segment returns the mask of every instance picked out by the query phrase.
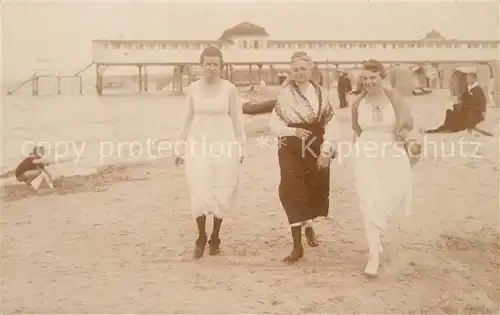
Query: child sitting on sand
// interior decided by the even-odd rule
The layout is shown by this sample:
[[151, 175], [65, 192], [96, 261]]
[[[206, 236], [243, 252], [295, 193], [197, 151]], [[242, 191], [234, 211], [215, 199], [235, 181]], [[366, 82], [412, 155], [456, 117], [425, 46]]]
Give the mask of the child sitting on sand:
[[36, 191], [40, 186], [42, 182], [45, 182], [50, 188], [54, 188], [51, 174], [47, 171], [46, 166], [53, 163], [45, 157], [45, 151], [44, 147], [36, 146], [33, 150], [31, 154], [22, 161], [18, 165], [15, 170], [15, 175], [18, 181], [25, 183]]

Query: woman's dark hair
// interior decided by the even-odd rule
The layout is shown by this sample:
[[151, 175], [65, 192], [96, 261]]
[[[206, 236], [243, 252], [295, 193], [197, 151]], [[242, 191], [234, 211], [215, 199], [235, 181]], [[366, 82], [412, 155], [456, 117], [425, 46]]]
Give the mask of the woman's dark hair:
[[[369, 60], [363, 62], [361, 70], [365, 70], [373, 72], [378, 72], [383, 80], [387, 75], [385, 68], [381, 62], [377, 60], [373, 59], [369, 59]], [[351, 94], [356, 95], [358, 95], [362, 93], [364, 88], [363, 87], [361, 78], [359, 78], [358, 83], [355, 90], [352, 91]]]
[[221, 51], [221, 50], [216, 47], [212, 46], [208, 46], [210, 47], [206, 47], [202, 52], [200, 56], [200, 63], [203, 63], [205, 57], [219, 57], [221, 61], [221, 67], [223, 63], [223, 55]]
[[32, 151], [32, 155], [37, 155], [39, 151], [43, 151], [46, 149], [42, 146], [35, 146]]

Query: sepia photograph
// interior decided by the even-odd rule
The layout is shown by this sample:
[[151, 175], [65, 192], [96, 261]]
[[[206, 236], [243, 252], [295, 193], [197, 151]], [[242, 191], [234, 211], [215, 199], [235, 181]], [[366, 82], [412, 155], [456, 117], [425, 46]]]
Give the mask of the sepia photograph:
[[282, 1], [167, 1], [28, 1], [6, 0], [1, 3], [1, 218], [1, 314], [500, 314], [500, 178], [498, 173], [500, 146], [500, 1], [486, 1]]

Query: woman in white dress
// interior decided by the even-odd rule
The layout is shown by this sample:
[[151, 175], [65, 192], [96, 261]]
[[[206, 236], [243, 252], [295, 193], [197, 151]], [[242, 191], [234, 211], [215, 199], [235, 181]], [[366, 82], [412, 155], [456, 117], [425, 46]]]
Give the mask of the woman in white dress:
[[[210, 256], [219, 254], [221, 241], [219, 234], [224, 215], [229, 210], [235, 207], [239, 185], [239, 167], [243, 160], [243, 146], [246, 139], [243, 120], [242, 103], [237, 89], [232, 83], [220, 77], [223, 58], [221, 51], [214, 47], [205, 48], [200, 57], [200, 62], [203, 69], [203, 77], [190, 85], [187, 94], [186, 113], [179, 139], [183, 151], [176, 145], [176, 166], [185, 162], [185, 172], [190, 191], [192, 213], [198, 227], [198, 237], [195, 242], [194, 257], [199, 259], [203, 254], [208, 240]], [[213, 214], [213, 229], [209, 241], [206, 234], [206, 219], [209, 214]]]
[[313, 63], [310, 57], [304, 52], [296, 52], [291, 59], [291, 73], [289, 78], [282, 84], [277, 103], [271, 115], [270, 127], [279, 137], [278, 157], [280, 169], [279, 198], [287, 216], [290, 225], [293, 242], [293, 250], [283, 259], [288, 263], [293, 263], [303, 257], [304, 251], [302, 244], [302, 226], [304, 230], [308, 245], [315, 248], [319, 245], [313, 228], [313, 220], [318, 217], [326, 217], [329, 211], [330, 173], [330, 160], [335, 157], [338, 137], [338, 129], [333, 108], [325, 91], [311, 79]]
[[361, 76], [361, 90], [352, 105], [352, 124], [354, 135], [353, 165], [356, 190], [360, 208], [363, 214], [365, 229], [365, 234], [369, 249], [369, 258], [365, 271], [366, 275], [377, 276], [379, 265], [379, 254], [382, 250], [380, 238], [380, 233], [385, 227], [390, 214], [400, 208], [405, 208], [408, 212], [411, 205], [412, 185], [412, 172], [409, 156], [418, 156], [420, 152], [420, 144], [416, 141], [409, 141], [409, 135], [414, 126], [410, 111], [401, 97], [394, 91], [384, 86], [385, 69], [381, 63], [375, 60], [369, 60], [363, 64]]

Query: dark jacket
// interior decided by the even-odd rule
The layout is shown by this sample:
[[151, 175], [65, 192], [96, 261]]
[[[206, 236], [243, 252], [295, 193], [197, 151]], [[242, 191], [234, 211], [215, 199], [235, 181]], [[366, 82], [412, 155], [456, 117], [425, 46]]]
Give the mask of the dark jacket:
[[466, 124], [467, 128], [474, 128], [476, 124], [477, 124], [483, 120], [483, 117], [486, 111], [487, 99], [485, 94], [482, 88], [478, 84], [470, 90], [470, 93], [467, 89], [460, 98], [460, 102], [465, 115], [466, 115]]

